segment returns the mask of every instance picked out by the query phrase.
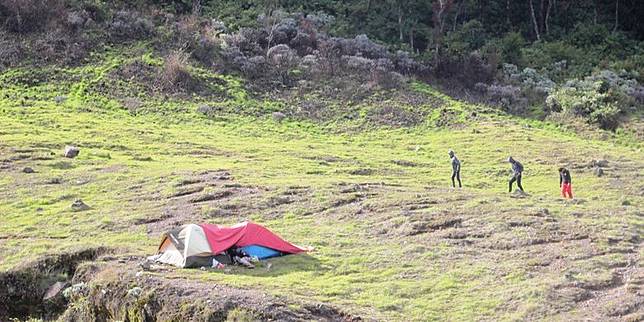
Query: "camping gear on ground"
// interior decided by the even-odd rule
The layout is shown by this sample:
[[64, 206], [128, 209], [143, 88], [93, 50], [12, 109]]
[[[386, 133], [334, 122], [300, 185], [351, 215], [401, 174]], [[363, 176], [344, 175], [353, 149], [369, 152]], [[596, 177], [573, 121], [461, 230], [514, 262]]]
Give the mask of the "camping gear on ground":
[[[156, 261], [184, 268], [193, 267], [213, 267], [213, 259], [224, 265], [233, 264], [233, 259], [226, 251], [240, 249], [250, 257], [265, 258], [290, 254], [295, 254], [308, 251], [307, 249], [294, 245], [284, 240], [263, 226], [250, 222], [243, 222], [230, 227], [208, 224], [189, 224], [171, 230], [164, 234], [156, 256], [149, 257]], [[262, 248], [251, 247], [248, 246], [257, 246]]]
[[248, 254], [249, 256], [258, 258], [259, 259], [266, 259], [274, 257], [282, 256], [283, 254], [280, 252], [270, 248], [257, 245], [252, 245], [248, 246], [242, 247], [242, 250]]
[[236, 256], [233, 258], [234, 262], [247, 268], [252, 269], [256, 267], [250, 262], [250, 257], [242, 257]]

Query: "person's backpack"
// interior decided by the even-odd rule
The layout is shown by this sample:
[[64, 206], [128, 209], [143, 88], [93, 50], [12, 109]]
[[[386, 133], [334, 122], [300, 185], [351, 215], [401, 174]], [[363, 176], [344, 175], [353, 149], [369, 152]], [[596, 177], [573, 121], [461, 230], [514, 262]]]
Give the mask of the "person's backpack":
[[516, 161], [515, 162], [515, 171], [517, 172], [521, 172], [519, 173], [523, 172], [524, 168], [522, 164], [520, 162]]

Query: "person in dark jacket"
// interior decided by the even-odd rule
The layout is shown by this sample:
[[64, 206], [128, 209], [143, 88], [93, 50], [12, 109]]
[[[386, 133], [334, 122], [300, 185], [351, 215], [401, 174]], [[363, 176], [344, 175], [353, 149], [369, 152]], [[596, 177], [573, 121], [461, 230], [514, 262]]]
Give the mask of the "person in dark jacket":
[[462, 186], [460, 177], [460, 173], [461, 165], [459, 160], [455, 155], [454, 151], [449, 149], [448, 154], [451, 160], [452, 172], [451, 178], [453, 187], [455, 187], [455, 178], [457, 179], [459, 184], [459, 188], [463, 187]]
[[568, 198], [572, 199], [573, 198], [572, 193], [572, 187], [571, 176], [569, 170], [565, 168], [561, 167], [560, 169], [559, 167], [560, 186], [562, 195], [564, 198]]
[[510, 156], [508, 159], [508, 162], [511, 163], [513, 174], [510, 180], [509, 181], [509, 192], [512, 192], [512, 187], [514, 182], [516, 181], [518, 189], [522, 192], [524, 192], [524, 190], [521, 183], [522, 173], [524, 169], [522, 164], [519, 162], [515, 160]]

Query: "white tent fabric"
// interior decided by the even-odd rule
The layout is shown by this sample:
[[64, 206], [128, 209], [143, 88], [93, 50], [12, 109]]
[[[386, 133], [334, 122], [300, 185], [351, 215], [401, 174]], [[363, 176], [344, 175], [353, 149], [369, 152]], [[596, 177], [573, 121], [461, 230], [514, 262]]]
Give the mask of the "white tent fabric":
[[159, 250], [162, 255], [155, 259], [160, 262], [173, 265], [179, 267], [186, 267], [186, 259], [193, 256], [212, 256], [211, 249], [206, 236], [203, 230], [199, 225], [190, 224], [182, 227], [176, 237], [183, 243], [183, 250], [178, 249], [169, 239], [173, 236], [166, 236]]

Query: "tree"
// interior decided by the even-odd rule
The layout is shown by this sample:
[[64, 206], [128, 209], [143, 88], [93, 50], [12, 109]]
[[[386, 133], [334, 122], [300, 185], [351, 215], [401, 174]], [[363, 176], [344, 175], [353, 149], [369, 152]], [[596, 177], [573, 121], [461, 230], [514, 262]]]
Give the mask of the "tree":
[[615, 21], [613, 30], [614, 32], [617, 31], [619, 23], [619, 0], [616, 0], [615, 3]]
[[533, 2], [533, 0], [529, 0], [529, 5], [530, 13], [532, 20], [534, 31], [536, 37], [538, 41], [541, 40], [539, 29], [539, 28], [535, 14]]

